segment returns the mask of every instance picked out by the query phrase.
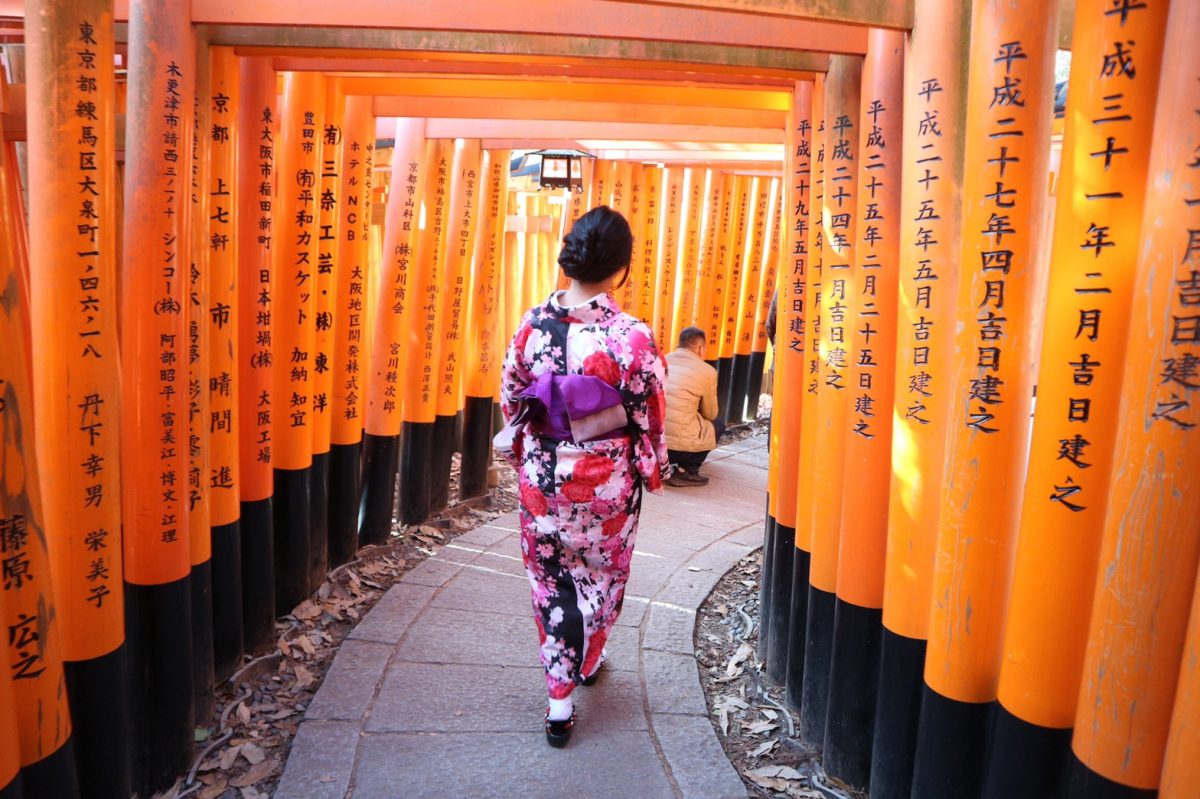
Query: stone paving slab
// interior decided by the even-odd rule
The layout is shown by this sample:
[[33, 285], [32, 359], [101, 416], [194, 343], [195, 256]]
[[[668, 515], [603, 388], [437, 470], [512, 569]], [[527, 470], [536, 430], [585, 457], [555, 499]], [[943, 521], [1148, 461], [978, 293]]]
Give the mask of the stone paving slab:
[[481, 799], [587, 799], [626, 797], [641, 799], [673, 799], [675, 795], [648, 732], [599, 734], [580, 725], [567, 748], [558, 751], [547, 746], [542, 732], [524, 733], [456, 734], [379, 734], [366, 736], [360, 745], [358, 766], [352, 795], [356, 799]]
[[352, 778], [361, 731], [359, 722], [333, 722], [306, 720], [301, 724], [293, 741], [287, 766], [275, 793], [276, 797], [303, 797], [307, 799], [342, 799], [346, 794]]
[[312, 719], [357, 721], [365, 715], [370, 707], [380, 678], [393, 651], [392, 644], [350, 639], [343, 642], [321, 686], [307, 710], [307, 718]]
[[435, 588], [413, 583], [400, 582], [392, 586], [351, 632], [348, 637], [354, 639], [377, 641], [392, 644], [397, 643], [402, 635], [435, 593]]
[[655, 714], [652, 718], [656, 737], [671, 766], [672, 776], [685, 799], [739, 799], [746, 796], [746, 789], [741, 779], [725, 755], [709, 719], [705, 717], [668, 714]]
[[[379, 697], [365, 726], [366, 732], [439, 732], [452, 733], [541, 732], [546, 700], [542, 669], [411, 663], [397, 662], [388, 670]], [[613, 670], [606, 673], [593, 685], [575, 695], [580, 716], [586, 716], [589, 729], [598, 733], [648, 729], [648, 721], [642, 708], [640, 676], [635, 672]]]
[[693, 650], [695, 611], [722, 575], [742, 557], [762, 544], [767, 459], [764, 436], [730, 444], [713, 453], [708, 487], [667, 488], [664, 496], [646, 495], [624, 610], [606, 645], [608, 658], [599, 682], [574, 693], [579, 721], [567, 749], [548, 748], [540, 728], [546, 695], [514, 511], [460, 537], [414, 568], [384, 595], [344, 642], [298, 733], [277, 795], [286, 799], [496, 797], [635, 797], [639, 799], [724, 799], [747, 795], [709, 722]]

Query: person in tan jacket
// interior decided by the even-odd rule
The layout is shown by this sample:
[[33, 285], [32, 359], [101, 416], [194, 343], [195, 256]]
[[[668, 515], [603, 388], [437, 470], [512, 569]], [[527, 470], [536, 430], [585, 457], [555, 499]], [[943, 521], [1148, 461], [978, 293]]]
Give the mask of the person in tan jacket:
[[725, 428], [724, 421], [718, 418], [717, 371], [705, 361], [706, 349], [706, 334], [699, 327], [690, 326], [681, 331], [677, 348], [665, 356], [667, 364], [665, 432], [669, 459], [676, 471], [666, 484], [679, 487], [705, 485], [709, 480], [698, 471], [708, 453], [714, 449]]

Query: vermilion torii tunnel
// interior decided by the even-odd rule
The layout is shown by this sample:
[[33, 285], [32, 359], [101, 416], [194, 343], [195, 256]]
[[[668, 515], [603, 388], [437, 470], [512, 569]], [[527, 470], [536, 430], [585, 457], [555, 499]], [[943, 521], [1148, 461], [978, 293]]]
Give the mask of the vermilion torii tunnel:
[[[769, 500], [763, 532], [760, 655], [829, 775], [876, 798], [1200, 797], [1200, 198], [1200, 4], [1191, 0], [626, 0], [292, 3], [228, 0], [33, 0], [0, 3], [0, 653], [0, 797], [149, 796], [184, 777], [212, 712], [214, 686], [274, 644], [274, 624], [365, 546], [488, 492], [503, 353], [525, 310], [562, 285], [555, 256], [573, 221], [599, 204], [621, 211], [634, 229], [634, 258], [616, 301], [649, 325], [664, 353], [687, 325], [705, 330], [723, 417], [732, 425], [756, 418], [761, 393], [772, 394]], [[567, 158], [567, 188], [543, 186], [536, 164]]]

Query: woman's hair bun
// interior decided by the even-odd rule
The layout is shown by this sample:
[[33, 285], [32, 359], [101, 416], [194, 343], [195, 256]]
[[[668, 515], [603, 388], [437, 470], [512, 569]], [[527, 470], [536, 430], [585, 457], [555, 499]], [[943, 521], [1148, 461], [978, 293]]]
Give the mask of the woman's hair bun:
[[563, 245], [558, 258], [558, 263], [567, 277], [586, 283], [600, 283], [628, 266], [631, 260], [633, 243], [631, 229], [625, 218], [619, 213], [606, 206], [599, 206], [589, 211], [578, 219], [564, 238]]

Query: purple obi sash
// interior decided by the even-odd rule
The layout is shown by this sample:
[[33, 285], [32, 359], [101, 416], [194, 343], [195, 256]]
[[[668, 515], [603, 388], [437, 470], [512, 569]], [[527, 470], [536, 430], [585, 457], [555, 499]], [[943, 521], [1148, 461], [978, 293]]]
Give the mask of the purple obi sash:
[[573, 374], [563, 375], [544, 373], [520, 396], [533, 406], [529, 421], [541, 435], [561, 441], [581, 442], [612, 437], [623, 432], [628, 423], [620, 392], [608, 383], [594, 376]]

